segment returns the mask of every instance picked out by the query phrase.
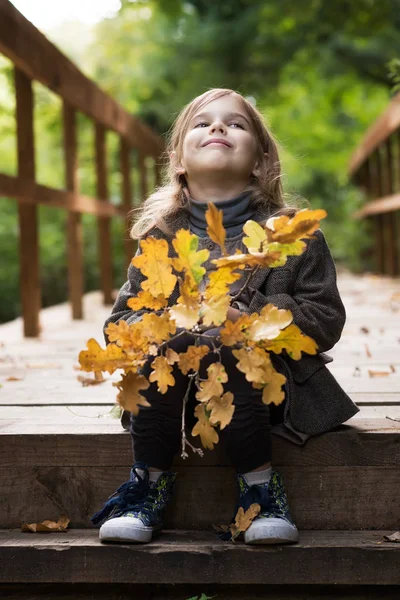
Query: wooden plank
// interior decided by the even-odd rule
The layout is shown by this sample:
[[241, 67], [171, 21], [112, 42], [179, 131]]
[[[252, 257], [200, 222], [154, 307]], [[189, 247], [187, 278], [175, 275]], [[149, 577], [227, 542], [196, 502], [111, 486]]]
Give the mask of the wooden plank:
[[[70, 211], [68, 213], [67, 236], [68, 273], [69, 287], [69, 297], [71, 305], [73, 319], [82, 319], [83, 315], [82, 298], [84, 289], [83, 276], [83, 235], [81, 219], [81, 214]], [[74, 194], [78, 194], [78, 176], [76, 126], [75, 110], [64, 101], [63, 108], [64, 144], [65, 162], [65, 178], [67, 190]]]
[[[98, 217], [98, 245], [100, 272], [101, 287], [104, 298], [103, 300], [105, 305], [113, 303], [112, 290], [113, 289], [112, 264], [111, 231], [110, 227], [111, 223], [109, 217]], [[96, 122], [95, 129], [96, 177], [97, 183], [97, 195], [101, 200], [108, 201], [108, 188], [105, 127]]]
[[[39, 323], [39, 314], [41, 303], [41, 296], [39, 264], [38, 218], [36, 206], [18, 205], [19, 221], [19, 244], [20, 288], [22, 311], [24, 322], [24, 333], [26, 337], [38, 337], [40, 328]], [[30, 79], [18, 69], [14, 69], [16, 101], [17, 138], [18, 176], [21, 180], [32, 183], [35, 179], [34, 133], [33, 124], [33, 100], [32, 85]]]
[[140, 183], [140, 191], [142, 202], [147, 198], [148, 192], [148, 187], [147, 170], [145, 160], [145, 156], [142, 152], [138, 152], [138, 163]]
[[22, 71], [31, 79], [35, 79], [50, 88], [54, 93], [58, 94], [71, 106], [81, 111], [106, 127], [115, 131], [127, 139], [132, 147], [140, 148], [148, 154], [156, 156], [164, 149], [165, 144], [162, 138], [156, 135], [151, 128], [141, 122], [126, 111], [112, 98], [100, 89], [94, 82], [89, 79], [53, 44], [7, 0], [3, 0], [0, 4], [0, 51], [9, 58]]
[[[199, 599], [199, 584], [138, 584], [133, 582], [128, 584], [108, 583], [87, 584], [63, 583], [61, 590], [59, 584], [35, 584], [34, 590], [32, 584], [0, 584], [0, 594], [10, 600], [16, 598], [20, 600], [46, 600], [53, 598], [60, 600], [132, 600], [132, 598], [143, 600], [180, 600], [192, 598]], [[220, 600], [285, 600], [383, 600], [399, 600], [399, 586], [385, 586], [384, 590], [379, 586], [352, 586], [348, 587], [338, 586], [307, 586], [307, 591], [302, 590], [303, 586], [260, 584], [253, 585], [243, 584], [219, 584], [201, 584], [202, 595]]]
[[[99, 466], [132, 465], [132, 446], [129, 432], [123, 430], [118, 420], [103, 418], [96, 419], [76, 418], [73, 423], [60, 422], [43, 419], [39, 422], [34, 419], [30, 421], [27, 413], [27, 419], [1, 419], [0, 467], [21, 466], [26, 467], [63, 465], [84, 466]], [[272, 454], [276, 463], [285, 466], [328, 466], [332, 467], [365, 466], [400, 467], [400, 449], [399, 445], [400, 423], [386, 419], [362, 419], [354, 417], [337, 429], [310, 438], [305, 446], [298, 446], [277, 435], [272, 435]], [[231, 466], [222, 444], [218, 444], [213, 451], [205, 450], [203, 458], [191, 453], [188, 461], [176, 457], [177, 464], [184, 465], [190, 464], [203, 467], [214, 466]], [[93, 412], [98, 408], [99, 415], [107, 412], [104, 407], [94, 407]], [[196, 447], [200, 443], [197, 437], [189, 439]], [[81, 408], [71, 406], [71, 410], [79, 413]], [[14, 448], [11, 456], [9, 451], [10, 447]]]
[[399, 585], [400, 545], [388, 542], [378, 544], [389, 531], [365, 532], [301, 532], [300, 543], [283, 546], [249, 546], [242, 543], [229, 543], [219, 540], [214, 532], [168, 531], [150, 544], [100, 544], [97, 530], [86, 532], [72, 529], [66, 533], [35, 536], [17, 531], [3, 532], [0, 556], [3, 568], [0, 575], [2, 582], [55, 583], [114, 582], [136, 584], [140, 583], [163, 584], [220, 584], [274, 585], [362, 585]]
[[15, 197], [22, 205], [35, 206], [40, 204], [57, 208], [63, 208], [73, 212], [84, 214], [92, 214], [96, 216], [125, 216], [123, 208], [81, 194], [77, 195], [67, 191], [48, 187], [34, 182], [27, 182], [16, 177], [0, 174], [0, 196]]
[[[301, 467], [282, 466], [277, 463], [273, 466], [282, 473], [291, 513], [298, 528], [302, 530], [390, 529], [397, 530], [400, 511], [400, 499], [398, 493], [400, 486], [400, 467]], [[90, 517], [101, 508], [109, 496], [128, 479], [130, 466], [92, 467], [58, 466], [1, 468], [2, 494], [0, 498], [0, 528], [19, 527], [23, 520], [32, 521], [57, 518], [60, 513], [68, 514], [72, 527], [91, 528]], [[176, 465], [172, 469], [178, 473], [172, 501], [168, 506], [165, 521], [166, 528], [193, 529], [209, 529], [214, 525], [229, 523], [237, 501], [237, 486], [233, 469], [225, 467], [183, 467]]]

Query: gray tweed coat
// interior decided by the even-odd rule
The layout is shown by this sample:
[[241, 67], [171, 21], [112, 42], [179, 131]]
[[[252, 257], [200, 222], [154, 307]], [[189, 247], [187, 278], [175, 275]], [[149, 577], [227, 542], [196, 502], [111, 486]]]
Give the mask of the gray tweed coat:
[[[312, 337], [318, 345], [318, 354], [312, 355], [303, 353], [299, 361], [292, 360], [284, 350], [281, 355], [270, 354], [276, 370], [286, 375], [284, 422], [272, 427], [272, 432], [302, 446], [310, 436], [320, 434], [340, 425], [357, 413], [359, 409], [345, 392], [325, 365], [334, 359], [325, 353], [339, 341], [346, 319], [346, 313], [337, 286], [335, 264], [322, 230], [318, 229], [313, 235], [315, 239], [306, 239], [307, 249], [299, 256], [290, 256], [283, 267], [260, 269], [247, 288], [232, 305], [247, 313], [258, 312], [268, 303], [272, 303], [279, 308], [290, 309], [293, 315], [293, 322], [306, 334]], [[141, 290], [140, 284], [145, 278], [137, 268], [130, 265], [128, 271], [128, 280], [121, 288], [110, 315], [104, 326], [123, 319], [130, 323], [139, 321], [147, 309], [133, 311], [127, 307], [127, 300]], [[209, 260], [203, 265], [207, 271], [216, 267], [209, 261], [221, 255], [219, 246], [207, 236], [199, 238], [199, 250], [206, 247], [210, 252]], [[242, 241], [243, 233], [226, 239], [227, 253], [234, 253], [236, 248], [248, 252]], [[171, 226], [174, 232], [181, 228], [190, 229], [189, 214], [184, 209]], [[169, 257], [177, 256], [171, 242], [161, 230], [155, 228], [147, 235], [167, 239], [170, 248]], [[265, 222], [269, 215], [265, 208], [259, 207], [253, 219], [259, 222]], [[168, 306], [174, 305], [180, 295], [178, 283], [168, 299]], [[244, 274], [231, 287], [231, 295], [242, 286]], [[201, 289], [207, 284], [204, 277]], [[136, 255], [142, 253], [139, 245]]]

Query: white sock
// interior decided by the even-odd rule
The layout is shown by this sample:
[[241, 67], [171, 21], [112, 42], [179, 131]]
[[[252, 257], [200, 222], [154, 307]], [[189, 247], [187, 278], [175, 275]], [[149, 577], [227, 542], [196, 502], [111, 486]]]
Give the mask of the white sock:
[[270, 467], [264, 470], [254, 471], [243, 474], [248, 484], [251, 485], [262, 484], [260, 483], [268, 482], [271, 476], [272, 472], [272, 465]]
[[149, 481], [154, 482], [156, 482], [163, 471], [162, 471], [156, 470], [158, 471], [150, 471], [149, 474]]
[[[155, 471], [149, 471], [149, 481], [152, 482], [156, 482], [163, 471], [159, 470]], [[137, 471], [137, 472], [143, 479], [145, 473], [144, 469], [142, 469], [138, 468]]]

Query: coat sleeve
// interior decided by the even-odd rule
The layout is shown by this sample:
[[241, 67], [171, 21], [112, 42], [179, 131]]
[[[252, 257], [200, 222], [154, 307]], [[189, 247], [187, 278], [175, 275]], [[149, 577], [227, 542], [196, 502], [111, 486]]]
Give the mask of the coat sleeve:
[[232, 305], [247, 313], [260, 312], [266, 304], [271, 303], [282, 309], [290, 309], [293, 315], [293, 321], [303, 333], [313, 338], [318, 345], [318, 352], [325, 352], [332, 348], [339, 340], [346, 321], [346, 312], [337, 287], [337, 275], [334, 261], [322, 230], [318, 229], [313, 234], [316, 239], [306, 238], [307, 248], [299, 258], [298, 263], [294, 263], [293, 271], [295, 279], [291, 295], [284, 293], [263, 294], [260, 290], [251, 289], [245, 290], [243, 298], [240, 296]]

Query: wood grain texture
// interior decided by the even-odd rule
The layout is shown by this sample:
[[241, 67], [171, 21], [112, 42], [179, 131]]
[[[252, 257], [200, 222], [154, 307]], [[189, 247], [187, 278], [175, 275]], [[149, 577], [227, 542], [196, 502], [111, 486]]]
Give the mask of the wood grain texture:
[[[277, 463], [274, 467], [282, 472], [291, 512], [297, 526], [301, 529], [319, 530], [364, 529], [398, 529], [400, 525], [400, 468], [386, 467], [304, 467], [282, 466]], [[57, 520], [60, 513], [66, 513], [70, 518], [72, 527], [91, 528], [90, 517], [101, 508], [106, 500], [129, 476], [129, 465], [109, 467], [29, 467], [1, 468], [2, 494], [0, 498], [0, 527], [18, 527], [24, 519], [30, 522], [51, 518]], [[233, 469], [225, 467], [195, 467], [175, 465], [174, 470], [178, 473], [173, 499], [168, 507], [165, 524], [167, 528], [192, 529], [209, 529], [214, 525], [229, 523], [234, 511], [237, 495], [236, 483]]]
[[387, 531], [373, 532], [302, 532], [300, 543], [292, 545], [269, 547], [262, 546], [251, 547], [239, 542], [235, 544], [219, 541], [213, 533], [166, 531], [158, 541], [154, 540], [151, 544], [100, 544], [97, 531], [85, 532], [73, 530], [63, 534], [53, 534], [34, 537], [15, 531], [1, 533], [3, 540], [0, 544], [1, 580], [9, 582], [41, 582], [66, 583], [103, 582], [167, 584], [171, 583], [198, 584], [243, 584], [245, 578], [250, 585], [262, 584], [297, 585], [399, 585], [400, 563], [400, 545], [387, 543], [383, 545], [376, 544]]

